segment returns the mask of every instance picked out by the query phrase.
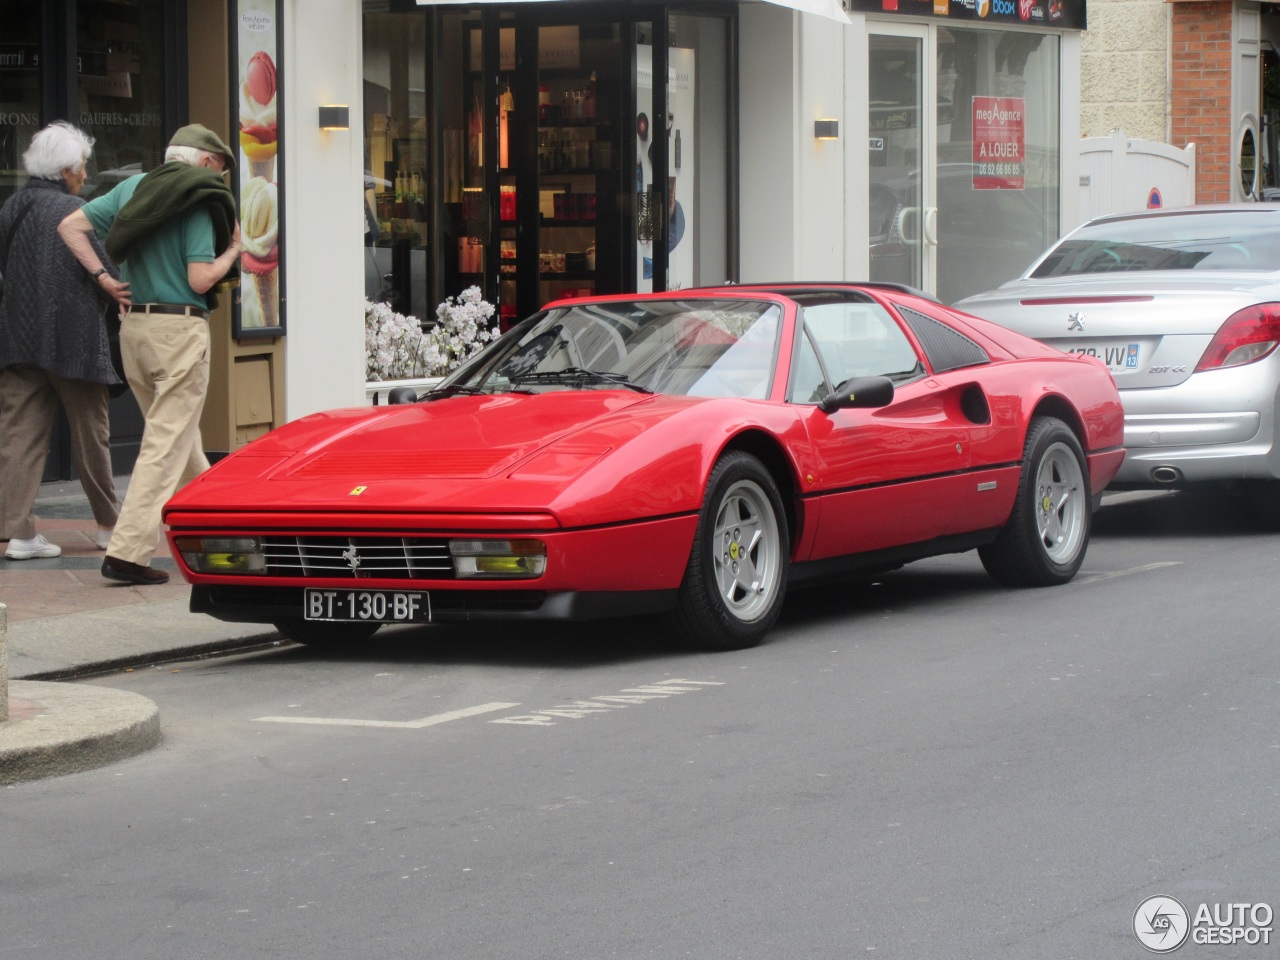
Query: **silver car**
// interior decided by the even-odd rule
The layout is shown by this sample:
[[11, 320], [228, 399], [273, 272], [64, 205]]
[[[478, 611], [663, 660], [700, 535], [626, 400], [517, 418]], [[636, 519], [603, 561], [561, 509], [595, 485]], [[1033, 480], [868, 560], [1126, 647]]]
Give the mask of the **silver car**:
[[960, 300], [954, 306], [1067, 351], [1096, 356], [1110, 368], [1124, 404], [1126, 457], [1112, 487], [1158, 487], [1205, 481], [1228, 481], [1250, 495], [1270, 523], [1280, 519], [1280, 449], [1277, 444], [1280, 369], [1280, 205], [1244, 204], [1186, 207], [1096, 218], [1066, 235], [1019, 278], [995, 290]]

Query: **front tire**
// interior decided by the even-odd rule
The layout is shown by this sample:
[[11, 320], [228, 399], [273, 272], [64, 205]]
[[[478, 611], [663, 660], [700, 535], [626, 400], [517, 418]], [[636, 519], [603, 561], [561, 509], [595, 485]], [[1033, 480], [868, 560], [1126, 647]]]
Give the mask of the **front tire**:
[[1038, 418], [1032, 420], [1026, 439], [1019, 487], [1010, 519], [994, 542], [978, 549], [981, 560], [991, 577], [1004, 586], [1047, 586], [1065, 583], [1073, 578], [1083, 562], [1091, 528], [1092, 507], [1087, 461], [1075, 435], [1060, 419]]
[[789, 539], [785, 509], [775, 481], [760, 461], [746, 452], [734, 451], [723, 456], [711, 473], [677, 607], [670, 617], [675, 630], [691, 645], [712, 650], [741, 649], [759, 644], [780, 614], [788, 577]]
[[356, 646], [372, 637], [380, 627], [378, 623], [324, 621], [314, 621], [299, 619], [290, 619], [273, 624], [285, 638], [301, 644], [322, 649], [336, 649]]

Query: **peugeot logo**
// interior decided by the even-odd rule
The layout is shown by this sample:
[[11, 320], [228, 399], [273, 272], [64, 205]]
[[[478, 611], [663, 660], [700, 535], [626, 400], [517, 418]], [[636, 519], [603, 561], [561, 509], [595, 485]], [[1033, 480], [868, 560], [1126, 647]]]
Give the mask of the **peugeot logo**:
[[1083, 333], [1085, 314], [1082, 312], [1076, 312], [1069, 315], [1067, 319], [1067, 328], [1068, 332], [1078, 331]]
[[353, 545], [343, 552], [342, 557], [348, 564], [354, 573], [357, 571], [361, 563], [361, 558], [356, 548]]

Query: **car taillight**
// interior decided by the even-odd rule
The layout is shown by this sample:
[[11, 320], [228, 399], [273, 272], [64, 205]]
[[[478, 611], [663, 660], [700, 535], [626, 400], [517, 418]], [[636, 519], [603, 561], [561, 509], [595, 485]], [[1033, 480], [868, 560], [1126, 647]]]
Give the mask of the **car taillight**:
[[1247, 307], [1233, 314], [1221, 327], [1208, 346], [1196, 367], [1196, 372], [1251, 363], [1272, 353], [1280, 343], [1280, 303], [1266, 303]]

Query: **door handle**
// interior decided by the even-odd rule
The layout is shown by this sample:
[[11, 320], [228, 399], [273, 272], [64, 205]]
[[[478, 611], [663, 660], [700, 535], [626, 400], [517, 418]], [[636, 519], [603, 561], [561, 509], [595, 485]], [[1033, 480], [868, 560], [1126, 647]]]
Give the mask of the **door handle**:
[[902, 244], [907, 247], [918, 247], [921, 242], [921, 232], [922, 208], [913, 206], [901, 208], [898, 217], [898, 230], [900, 234]]
[[936, 207], [924, 207], [922, 219], [921, 217], [923, 238], [925, 243], [936, 246], [938, 242], [937, 235], [937, 217], [938, 211]]

